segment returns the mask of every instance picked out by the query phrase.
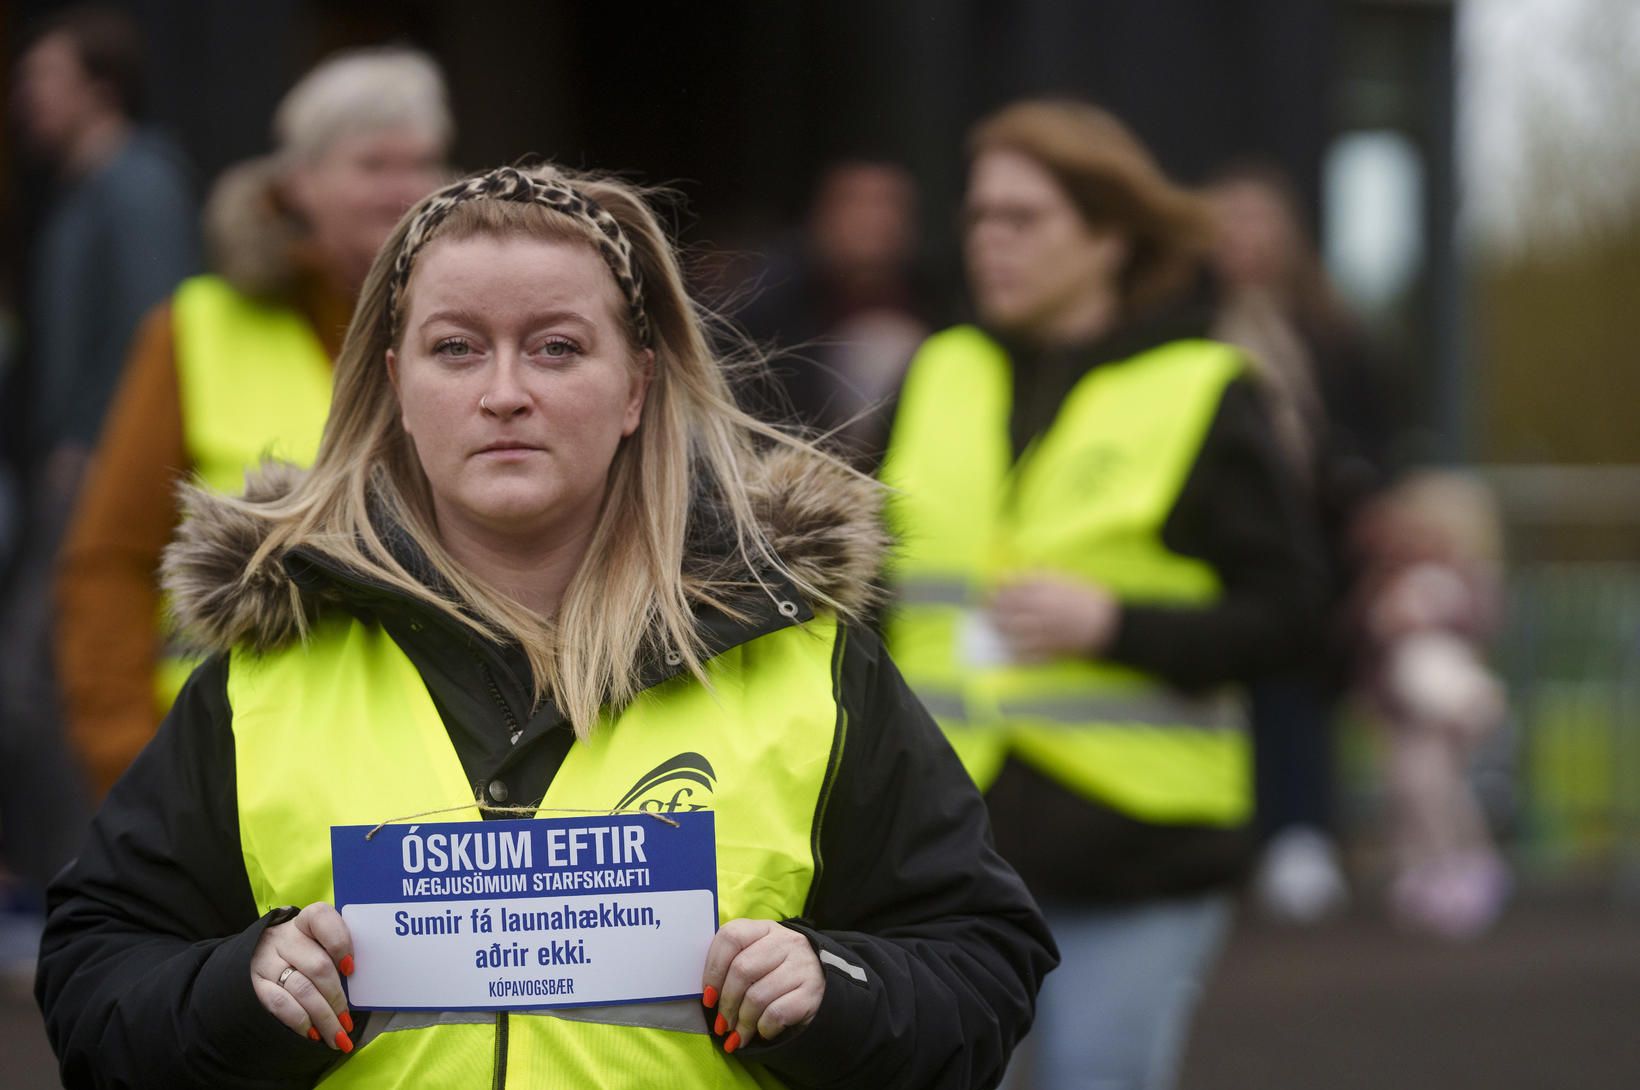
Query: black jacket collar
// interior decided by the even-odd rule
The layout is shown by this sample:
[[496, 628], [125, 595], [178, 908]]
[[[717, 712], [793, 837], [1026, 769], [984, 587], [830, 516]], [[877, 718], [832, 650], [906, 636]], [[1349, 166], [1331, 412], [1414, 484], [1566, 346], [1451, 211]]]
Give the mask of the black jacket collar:
[[[344, 565], [314, 549], [299, 547], [284, 555], [283, 566], [290, 579], [304, 594], [364, 618], [389, 618], [442, 630], [508, 672], [517, 673], [523, 660], [514, 647], [486, 640], [427, 603]], [[733, 613], [706, 605], [695, 609], [696, 626], [708, 659], [763, 636], [812, 619], [814, 614], [790, 580], [778, 574], [764, 577], [765, 589], [754, 588], [731, 603]], [[383, 535], [398, 560], [425, 585], [448, 596], [448, 591], [425, 556], [401, 533]], [[681, 657], [674, 650], [651, 647], [638, 663], [639, 690], [657, 685], [684, 671]]]

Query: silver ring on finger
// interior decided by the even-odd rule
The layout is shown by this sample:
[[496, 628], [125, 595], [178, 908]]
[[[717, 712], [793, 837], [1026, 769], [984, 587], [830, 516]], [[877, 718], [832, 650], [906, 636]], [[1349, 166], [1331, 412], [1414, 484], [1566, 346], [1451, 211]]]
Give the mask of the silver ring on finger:
[[285, 987], [287, 979], [298, 970], [293, 966], [287, 965], [278, 976], [276, 983], [281, 987]]

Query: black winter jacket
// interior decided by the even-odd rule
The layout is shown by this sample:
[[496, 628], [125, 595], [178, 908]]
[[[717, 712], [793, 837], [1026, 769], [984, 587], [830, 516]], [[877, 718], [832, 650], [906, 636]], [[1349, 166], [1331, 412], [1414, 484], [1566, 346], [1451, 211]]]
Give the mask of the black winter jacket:
[[[833, 683], [849, 727], [834, 787], [818, 817], [819, 866], [803, 918], [785, 922], [865, 978], [827, 964], [824, 1003], [810, 1026], [738, 1050], [740, 1060], [761, 1063], [793, 1087], [973, 1087], [995, 1085], [1013, 1046], [1028, 1030], [1039, 982], [1058, 959], [1044, 923], [1019, 879], [994, 851], [984, 805], [954, 755], [868, 629], [846, 623]], [[158, 735], [108, 797], [80, 858], [53, 887], [36, 991], [67, 1087], [269, 1090], [312, 1086], [338, 1059], [336, 1053], [289, 1031], [261, 1008], [251, 988], [249, 961], [260, 932], [290, 915], [280, 910], [258, 918], [240, 850], [227, 656], [218, 654], [195, 672]], [[341, 609], [383, 626], [421, 672], [475, 793], [500, 780], [513, 802], [540, 800], [575, 740], [567, 721], [550, 703], [533, 708], [528, 669], [517, 650], [487, 644], [428, 608], [301, 548], [284, 556], [285, 583], [259, 587], [259, 602], [223, 594], [256, 540], [229, 510], [198, 509], [172, 562], [171, 588], [185, 614], [218, 641], [276, 630], [281, 600], [308, 610]], [[870, 498], [831, 476], [770, 459], [761, 485], [764, 514], [783, 559], [852, 604], [880, 560]], [[745, 621], [704, 610], [698, 616], [709, 647], [720, 651], [812, 616], [804, 606], [790, 619], [766, 599], [744, 603]], [[645, 683], [658, 683], [677, 669], [657, 660], [646, 667]], [[380, 774], [374, 769], [335, 769], [336, 776]]]

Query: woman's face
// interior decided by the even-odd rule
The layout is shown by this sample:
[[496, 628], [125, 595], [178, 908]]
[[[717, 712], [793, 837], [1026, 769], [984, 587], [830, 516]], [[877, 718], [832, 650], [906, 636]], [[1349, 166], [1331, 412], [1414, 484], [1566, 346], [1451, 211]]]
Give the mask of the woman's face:
[[316, 248], [334, 283], [355, 292], [362, 284], [376, 253], [407, 209], [433, 190], [443, 178], [443, 145], [428, 132], [407, 126], [340, 135], [315, 160], [292, 168], [286, 183], [286, 195], [309, 227]]
[[1050, 330], [1068, 313], [1082, 307], [1090, 293], [1107, 294], [1115, 289], [1126, 247], [1113, 232], [1092, 229], [1052, 174], [1031, 157], [1013, 150], [995, 149], [981, 153], [972, 164], [966, 203], [965, 255], [971, 291], [982, 320], [995, 327], [1009, 331], [1040, 332]]
[[515, 237], [476, 236], [457, 240], [434, 239], [418, 256], [410, 283], [407, 314], [399, 349], [388, 352], [387, 363], [398, 395], [402, 418], [430, 486], [441, 536], [460, 533], [469, 538], [525, 540], [537, 545], [591, 533], [604, 496], [609, 470], [620, 441], [637, 430], [646, 390], [650, 353], [635, 359], [621, 322], [626, 305], [603, 259], [587, 244]]
[[1279, 286], [1288, 269], [1297, 246], [1289, 220], [1279, 199], [1265, 186], [1256, 182], [1235, 181], [1220, 185], [1212, 190], [1209, 196], [1218, 227], [1213, 263], [1225, 279], [1238, 287], [1264, 287]]

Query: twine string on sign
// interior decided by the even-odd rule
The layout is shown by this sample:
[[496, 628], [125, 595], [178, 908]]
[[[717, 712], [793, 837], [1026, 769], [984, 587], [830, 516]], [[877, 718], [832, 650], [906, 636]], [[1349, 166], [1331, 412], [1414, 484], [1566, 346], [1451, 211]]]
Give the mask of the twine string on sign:
[[614, 810], [532, 806], [526, 805], [505, 806], [490, 804], [477, 799], [470, 802], [448, 807], [428, 810], [385, 820], [375, 826], [363, 836], [367, 842], [388, 825], [475, 808], [484, 813], [509, 814], [530, 817], [542, 812], [554, 813], [602, 815], [635, 814], [652, 818], [675, 828], [681, 827], [677, 821], [657, 811], [627, 808]]

